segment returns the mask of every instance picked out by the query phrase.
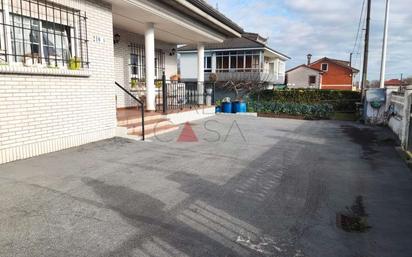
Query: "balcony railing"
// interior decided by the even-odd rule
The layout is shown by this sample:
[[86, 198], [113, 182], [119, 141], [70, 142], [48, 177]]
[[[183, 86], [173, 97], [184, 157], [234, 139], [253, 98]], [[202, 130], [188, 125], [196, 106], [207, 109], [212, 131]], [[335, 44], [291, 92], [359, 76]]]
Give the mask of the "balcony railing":
[[[264, 70], [259, 70], [247, 71], [239, 70], [233, 71], [230, 70], [226, 71], [217, 71], [218, 80], [221, 81], [238, 80], [236, 81], [245, 80], [251, 80], [255, 81], [266, 82], [276, 84], [283, 84], [285, 79], [285, 75], [281, 73], [278, 74], [269, 72]], [[210, 72], [206, 72], [205, 74], [205, 78], [209, 78]]]
[[167, 112], [180, 110], [197, 108], [203, 105], [210, 104], [214, 104], [214, 87], [209, 83], [202, 83], [196, 82], [190, 83], [182, 83], [175, 81], [165, 81], [165, 87], [162, 83], [162, 88], [157, 88], [156, 93], [156, 111], [167, 113]]

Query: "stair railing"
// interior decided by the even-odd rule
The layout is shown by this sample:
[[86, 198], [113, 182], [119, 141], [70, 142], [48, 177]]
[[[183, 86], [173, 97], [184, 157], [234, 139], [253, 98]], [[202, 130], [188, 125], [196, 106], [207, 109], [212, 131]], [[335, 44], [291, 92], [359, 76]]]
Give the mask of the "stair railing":
[[141, 110], [141, 114], [142, 134], [142, 139], [144, 142], [145, 138], [145, 129], [144, 114], [145, 110], [144, 106], [144, 102], [143, 101], [139, 99], [130, 92], [127, 90], [122, 86], [119, 83], [115, 82], [116, 86], [117, 86], [127, 94], [140, 105]]

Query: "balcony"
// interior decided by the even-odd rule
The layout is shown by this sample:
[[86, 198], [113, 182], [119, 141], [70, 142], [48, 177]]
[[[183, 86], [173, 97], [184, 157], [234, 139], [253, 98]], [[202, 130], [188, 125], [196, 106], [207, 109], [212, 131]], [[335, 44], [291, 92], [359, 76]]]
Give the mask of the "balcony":
[[[269, 71], [263, 70], [223, 70], [215, 72], [218, 77], [218, 81], [227, 81], [231, 80], [238, 81], [257, 81], [266, 83], [271, 84], [284, 84], [285, 79], [285, 75], [283, 74], [270, 73]], [[208, 80], [209, 76], [212, 72], [205, 72], [205, 79]]]

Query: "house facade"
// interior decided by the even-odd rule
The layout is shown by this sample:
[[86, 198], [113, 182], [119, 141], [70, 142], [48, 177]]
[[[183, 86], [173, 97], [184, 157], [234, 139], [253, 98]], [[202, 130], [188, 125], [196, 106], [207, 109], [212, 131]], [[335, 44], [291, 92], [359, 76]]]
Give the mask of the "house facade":
[[301, 88], [320, 89], [322, 86], [322, 77], [323, 71], [313, 68], [312, 68], [307, 65], [301, 65], [287, 71], [286, 74], [286, 84], [288, 88]]
[[345, 90], [353, 90], [354, 80], [355, 82], [355, 77], [360, 71], [350, 66], [350, 62], [346, 61], [328, 58], [324, 57], [314, 62], [310, 62], [310, 58], [308, 65], [311, 68], [322, 71], [322, 81], [320, 89]]
[[[240, 37], [242, 29], [202, 1], [130, 0], [103, 1], [91, 0], [64, 0], [42, 1], [20, 0], [0, 0], [0, 163], [4, 163], [64, 149], [100, 140], [111, 138], [116, 135], [118, 107], [135, 107], [136, 103], [126, 99], [126, 90], [129, 94], [136, 85], [143, 85], [142, 90], [133, 93], [145, 100], [145, 110], [156, 111], [156, 91], [155, 80], [164, 72], [168, 75], [177, 74], [177, 64], [175, 51], [178, 44], [197, 44], [201, 50], [205, 44], [222, 42], [230, 37]], [[203, 52], [199, 51], [198, 70], [204, 70]], [[197, 83], [201, 86], [204, 80], [203, 71], [197, 75]], [[115, 86], [115, 81], [122, 85], [125, 91]]]
[[[225, 82], [231, 80], [254, 80], [262, 82], [268, 85], [284, 84], [285, 80], [285, 62], [291, 58], [274, 50], [267, 46], [267, 40], [255, 33], [243, 33], [241, 38], [230, 38], [221, 43], [205, 44], [205, 63], [204, 74], [205, 80], [208, 80], [210, 73], [216, 73], [218, 81]], [[198, 53], [198, 49], [193, 45], [186, 45], [178, 49], [180, 57], [180, 73], [182, 81], [189, 81], [196, 80], [196, 57]]]

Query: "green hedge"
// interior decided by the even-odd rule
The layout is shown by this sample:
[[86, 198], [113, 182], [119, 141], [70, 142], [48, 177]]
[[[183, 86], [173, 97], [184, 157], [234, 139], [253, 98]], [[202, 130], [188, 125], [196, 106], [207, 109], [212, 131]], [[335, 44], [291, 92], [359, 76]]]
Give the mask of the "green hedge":
[[310, 104], [329, 104], [333, 106], [335, 111], [342, 112], [356, 112], [356, 102], [359, 102], [361, 98], [361, 94], [358, 92], [349, 91], [327, 90], [316, 90], [312, 89], [308, 90], [302, 89], [291, 89], [287, 90], [265, 90], [250, 96], [255, 101], [266, 101], [280, 103], [287, 103]]
[[334, 111], [333, 106], [329, 104], [311, 104], [289, 103], [282, 103], [270, 101], [262, 101], [256, 102], [251, 100], [248, 104], [248, 112], [266, 113], [283, 114], [298, 116], [302, 116], [306, 119], [329, 119], [332, 115]]

